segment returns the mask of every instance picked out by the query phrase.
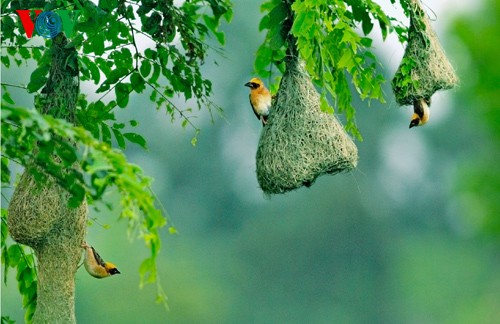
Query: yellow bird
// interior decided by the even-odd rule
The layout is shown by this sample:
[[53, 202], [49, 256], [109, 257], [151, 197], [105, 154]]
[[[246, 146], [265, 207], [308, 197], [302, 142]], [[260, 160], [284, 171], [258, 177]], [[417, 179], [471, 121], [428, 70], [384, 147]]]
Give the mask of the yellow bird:
[[423, 99], [423, 98], [416, 101], [414, 101], [414, 113], [413, 113], [409, 127], [410, 128], [417, 126], [421, 126], [425, 124], [429, 120], [430, 112], [429, 107], [431, 103], [430, 97], [429, 99]]
[[262, 121], [263, 125], [266, 125], [270, 109], [272, 104], [272, 98], [271, 94], [262, 81], [258, 78], [253, 78], [244, 85], [250, 88], [250, 93], [249, 97], [252, 108], [257, 118]]
[[116, 274], [120, 274], [120, 273], [116, 266], [109, 262], [105, 262], [92, 246], [89, 246], [85, 241], [82, 245], [85, 251], [84, 254], [84, 264], [85, 268], [90, 275], [96, 278], [103, 278], [111, 276]]

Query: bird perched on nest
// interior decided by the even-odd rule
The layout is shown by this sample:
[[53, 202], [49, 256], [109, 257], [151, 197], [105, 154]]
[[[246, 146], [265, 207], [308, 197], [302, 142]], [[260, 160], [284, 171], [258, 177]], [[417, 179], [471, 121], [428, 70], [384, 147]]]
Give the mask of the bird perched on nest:
[[96, 278], [103, 278], [111, 276], [116, 274], [120, 274], [119, 270], [117, 269], [115, 265], [109, 262], [105, 262], [92, 246], [90, 246], [85, 242], [81, 245], [85, 249], [84, 260], [84, 264], [85, 268], [90, 275]]
[[253, 78], [244, 85], [250, 88], [250, 93], [249, 97], [252, 108], [257, 118], [262, 121], [263, 125], [266, 125], [270, 109], [272, 104], [272, 98], [271, 94], [262, 81], [258, 78]]
[[429, 105], [430, 107], [431, 102], [430, 98], [428, 99], [421, 98], [413, 103], [414, 107], [414, 113], [413, 113], [409, 127], [410, 128], [417, 126], [421, 126], [425, 124], [428, 120], [430, 115]]

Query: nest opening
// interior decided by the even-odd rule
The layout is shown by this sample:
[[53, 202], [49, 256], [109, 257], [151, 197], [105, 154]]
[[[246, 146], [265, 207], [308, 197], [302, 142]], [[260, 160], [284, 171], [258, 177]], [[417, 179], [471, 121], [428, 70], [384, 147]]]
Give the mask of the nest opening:
[[268, 122], [262, 132], [259, 142], [256, 159], [257, 165], [257, 179], [262, 190], [267, 194], [273, 194], [284, 193], [304, 186], [310, 186], [320, 175], [337, 173], [350, 170], [356, 167], [358, 158], [357, 148], [338, 120], [335, 116], [321, 110], [320, 105], [320, 96], [305, 69], [303, 62], [296, 57], [292, 57], [287, 63], [286, 72], [281, 81], [277, 97], [270, 112]]

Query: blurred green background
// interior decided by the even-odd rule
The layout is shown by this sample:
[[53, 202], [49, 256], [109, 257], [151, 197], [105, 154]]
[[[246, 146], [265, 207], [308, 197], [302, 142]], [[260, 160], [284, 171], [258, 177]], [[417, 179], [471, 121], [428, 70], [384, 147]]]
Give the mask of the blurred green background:
[[[76, 315], [80, 323], [499, 323], [500, 317], [500, 93], [499, 33], [500, 0], [454, 2], [444, 0], [428, 2], [437, 32], [461, 79], [461, 84], [457, 90], [437, 93], [433, 98], [430, 122], [424, 127], [408, 130], [411, 108], [398, 108], [388, 83], [386, 89], [387, 105], [356, 103], [359, 128], [365, 140], [358, 143], [360, 159], [358, 169], [348, 174], [321, 177], [311, 188], [269, 198], [260, 193], [255, 174], [255, 153], [261, 126], [250, 109], [244, 84], [252, 75], [254, 54], [265, 36], [258, 31], [260, 1], [234, 0], [234, 19], [225, 28], [227, 44], [223, 57], [214, 54], [204, 67], [214, 86], [213, 100], [224, 108], [224, 119], [216, 117], [213, 124], [207, 111], [202, 109], [194, 121], [202, 130], [196, 148], [189, 145], [194, 132], [171, 123], [168, 116], [150, 105], [147, 96], [131, 98], [130, 108], [119, 114], [124, 120], [137, 119], [149, 145], [149, 152], [132, 146], [127, 152], [130, 160], [142, 166], [155, 179], [154, 188], [180, 234], [171, 236], [165, 231], [163, 248], [159, 262], [160, 279], [169, 297], [169, 311], [154, 303], [155, 286], [139, 289], [138, 266], [148, 254], [141, 242], [127, 241], [125, 224], [115, 221], [119, 212], [91, 212], [94, 223], [88, 230], [88, 240], [105, 259], [117, 264], [122, 274], [105, 280], [96, 280], [80, 269], [76, 279]], [[23, 311], [13, 276], [2, 286], [2, 313], [23, 322]], [[404, 50], [392, 35], [386, 43], [376, 42], [388, 80], [392, 77]], [[11, 83], [18, 71], [2, 71], [4, 79]], [[29, 97], [24, 104], [31, 105]]]

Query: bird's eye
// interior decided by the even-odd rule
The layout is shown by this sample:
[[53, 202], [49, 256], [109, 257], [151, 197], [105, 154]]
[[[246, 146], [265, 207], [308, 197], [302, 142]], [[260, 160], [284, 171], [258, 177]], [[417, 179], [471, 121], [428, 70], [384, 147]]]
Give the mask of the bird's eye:
[[260, 85], [257, 83], [252, 82], [252, 87], [254, 88], [258, 88]]

